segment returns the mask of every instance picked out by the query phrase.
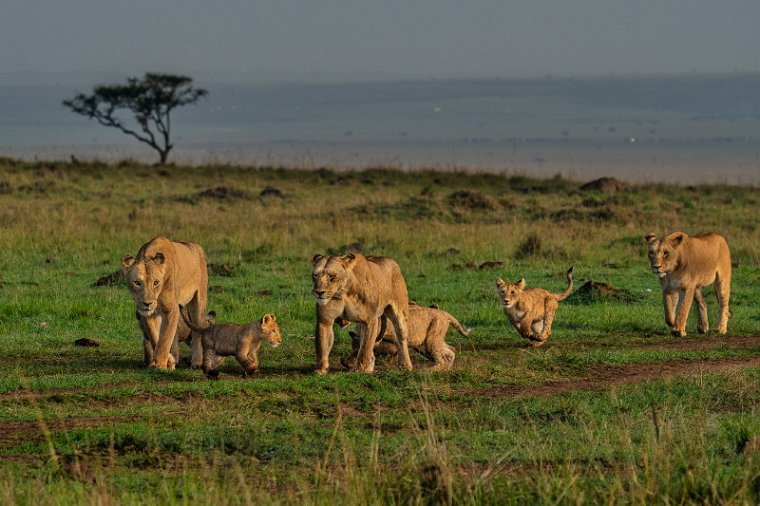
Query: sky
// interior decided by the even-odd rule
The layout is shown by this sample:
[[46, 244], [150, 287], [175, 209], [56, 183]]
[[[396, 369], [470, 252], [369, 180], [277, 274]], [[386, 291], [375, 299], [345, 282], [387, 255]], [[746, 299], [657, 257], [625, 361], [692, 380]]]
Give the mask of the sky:
[[408, 79], [573, 77], [654, 74], [760, 72], [760, 0], [382, 0], [151, 0], [0, 0], [0, 84], [26, 84], [58, 82], [86, 82], [95, 78], [119, 78], [157, 71], [185, 74], [208, 81], [227, 82], [404, 80]]

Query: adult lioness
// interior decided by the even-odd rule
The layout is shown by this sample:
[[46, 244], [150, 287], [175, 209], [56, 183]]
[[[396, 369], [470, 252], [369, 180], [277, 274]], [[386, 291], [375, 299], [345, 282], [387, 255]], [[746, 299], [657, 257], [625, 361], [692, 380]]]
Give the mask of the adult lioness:
[[394, 324], [397, 338], [399, 365], [408, 370], [412, 369], [407, 343], [408, 333], [405, 314], [408, 306], [408, 294], [406, 284], [398, 264], [392, 259], [385, 257], [365, 257], [360, 254], [350, 253], [344, 256], [332, 256], [314, 255], [313, 261], [312, 283], [316, 304], [317, 321], [315, 339], [317, 365], [315, 372], [323, 375], [329, 370], [329, 356], [334, 340], [333, 324], [338, 317], [358, 324], [361, 342], [355, 370], [370, 372], [374, 369], [373, 346], [380, 327], [380, 317], [384, 315]]
[[551, 334], [551, 328], [559, 302], [565, 299], [571, 294], [573, 286], [573, 267], [570, 267], [566, 274], [568, 285], [567, 289], [560, 294], [554, 294], [540, 288], [534, 288], [526, 289], [526, 281], [522, 278], [516, 283], [506, 282], [498, 277], [496, 283], [504, 313], [515, 328], [522, 336], [530, 341], [528, 346], [541, 346], [547, 341]]
[[[455, 349], [444, 341], [451, 324], [463, 336], [467, 337], [472, 329], [465, 329], [455, 317], [446, 311], [433, 307], [425, 307], [410, 303], [406, 314], [409, 333], [408, 346], [424, 356], [433, 363], [432, 370], [450, 370], [455, 359]], [[392, 327], [388, 328], [378, 336], [374, 348], [374, 354], [397, 354], [395, 333]], [[344, 366], [350, 367], [354, 364], [360, 345], [359, 336], [354, 332], [348, 332], [352, 339], [353, 354], [342, 361]]]
[[702, 334], [709, 330], [707, 309], [702, 292], [702, 287], [714, 285], [719, 307], [717, 331], [722, 334], [726, 333], [729, 314], [729, 307], [731, 272], [731, 256], [726, 240], [720, 235], [714, 233], [702, 234], [691, 237], [682, 232], [675, 232], [658, 240], [654, 234], [645, 235], [645, 240], [649, 247], [648, 257], [652, 272], [659, 278], [663, 293], [663, 301], [666, 324], [671, 327], [671, 334], [682, 337], [686, 335], [685, 328], [692, 301], [697, 300], [699, 319], [697, 330]]
[[[159, 235], [142, 246], [135, 257], [128, 254], [121, 257], [128, 288], [135, 300], [136, 310], [141, 319], [141, 329], [147, 333], [144, 340], [145, 359], [149, 366], [165, 369], [173, 369], [176, 364], [175, 358], [170, 352], [175, 340], [180, 314], [179, 305], [186, 305], [192, 321], [201, 322], [206, 312], [208, 277], [204, 251], [198, 244], [190, 242], [173, 242]], [[191, 365], [198, 369], [202, 364], [202, 343], [198, 340], [192, 343]]]

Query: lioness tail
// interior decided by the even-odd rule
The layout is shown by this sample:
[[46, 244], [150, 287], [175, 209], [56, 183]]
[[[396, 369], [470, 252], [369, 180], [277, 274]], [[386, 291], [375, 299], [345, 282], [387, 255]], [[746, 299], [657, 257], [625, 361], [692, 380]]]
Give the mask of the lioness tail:
[[556, 300], [561, 301], [565, 299], [572, 293], [573, 287], [573, 267], [571, 266], [566, 273], [566, 277], [568, 282], [568, 286], [566, 290], [560, 294], [555, 294]]

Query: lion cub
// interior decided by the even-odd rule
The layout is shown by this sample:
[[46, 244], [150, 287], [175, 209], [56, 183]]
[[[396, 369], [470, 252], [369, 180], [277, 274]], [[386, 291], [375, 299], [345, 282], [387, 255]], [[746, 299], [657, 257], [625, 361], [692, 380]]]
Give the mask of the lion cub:
[[[463, 336], [468, 336], [472, 329], [465, 329], [453, 315], [435, 306], [425, 307], [410, 303], [406, 315], [406, 319], [409, 330], [408, 346], [417, 351], [428, 359], [433, 362], [432, 370], [450, 370], [455, 358], [455, 349], [444, 341], [451, 324]], [[396, 336], [392, 325], [388, 326], [385, 322], [381, 322], [381, 332], [374, 345], [374, 354], [397, 354]], [[343, 360], [343, 365], [349, 368], [353, 366], [361, 344], [356, 332], [348, 332], [352, 339], [353, 355]]]
[[520, 279], [517, 283], [506, 282], [498, 277], [496, 283], [504, 313], [518, 332], [525, 338], [530, 340], [529, 346], [541, 346], [547, 341], [551, 333], [551, 328], [559, 302], [565, 299], [571, 294], [573, 287], [573, 269], [571, 266], [566, 273], [568, 288], [560, 294], [554, 294], [540, 288], [534, 288], [526, 289], [526, 283], [524, 279]]
[[203, 354], [203, 360], [202, 369], [209, 378], [217, 378], [219, 374], [216, 370], [222, 363], [226, 357], [234, 355], [244, 370], [244, 377], [257, 372], [259, 363], [257, 353], [262, 341], [266, 340], [273, 347], [277, 347], [281, 341], [280, 328], [273, 314], [266, 314], [260, 319], [245, 325], [227, 324], [211, 324], [206, 327], [197, 326], [182, 315], [186, 323], [197, 335], [193, 335], [193, 339], [198, 337], [202, 338]]

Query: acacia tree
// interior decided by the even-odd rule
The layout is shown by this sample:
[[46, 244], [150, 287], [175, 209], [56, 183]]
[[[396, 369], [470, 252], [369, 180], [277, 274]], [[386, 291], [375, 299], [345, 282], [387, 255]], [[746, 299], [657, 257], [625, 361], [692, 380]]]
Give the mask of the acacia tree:
[[[184, 76], [158, 73], [146, 73], [143, 78], [129, 78], [126, 85], [101, 85], [95, 86], [91, 95], [79, 93], [72, 99], [63, 101], [63, 105], [69, 108], [74, 112], [95, 120], [103, 126], [114, 127], [148, 145], [159, 153], [160, 165], [165, 163], [173, 146], [171, 142], [171, 111], [177, 107], [192, 104], [208, 94], [208, 90], [192, 88], [192, 78]], [[118, 110], [129, 110], [133, 115], [136, 127], [117, 116]]]

